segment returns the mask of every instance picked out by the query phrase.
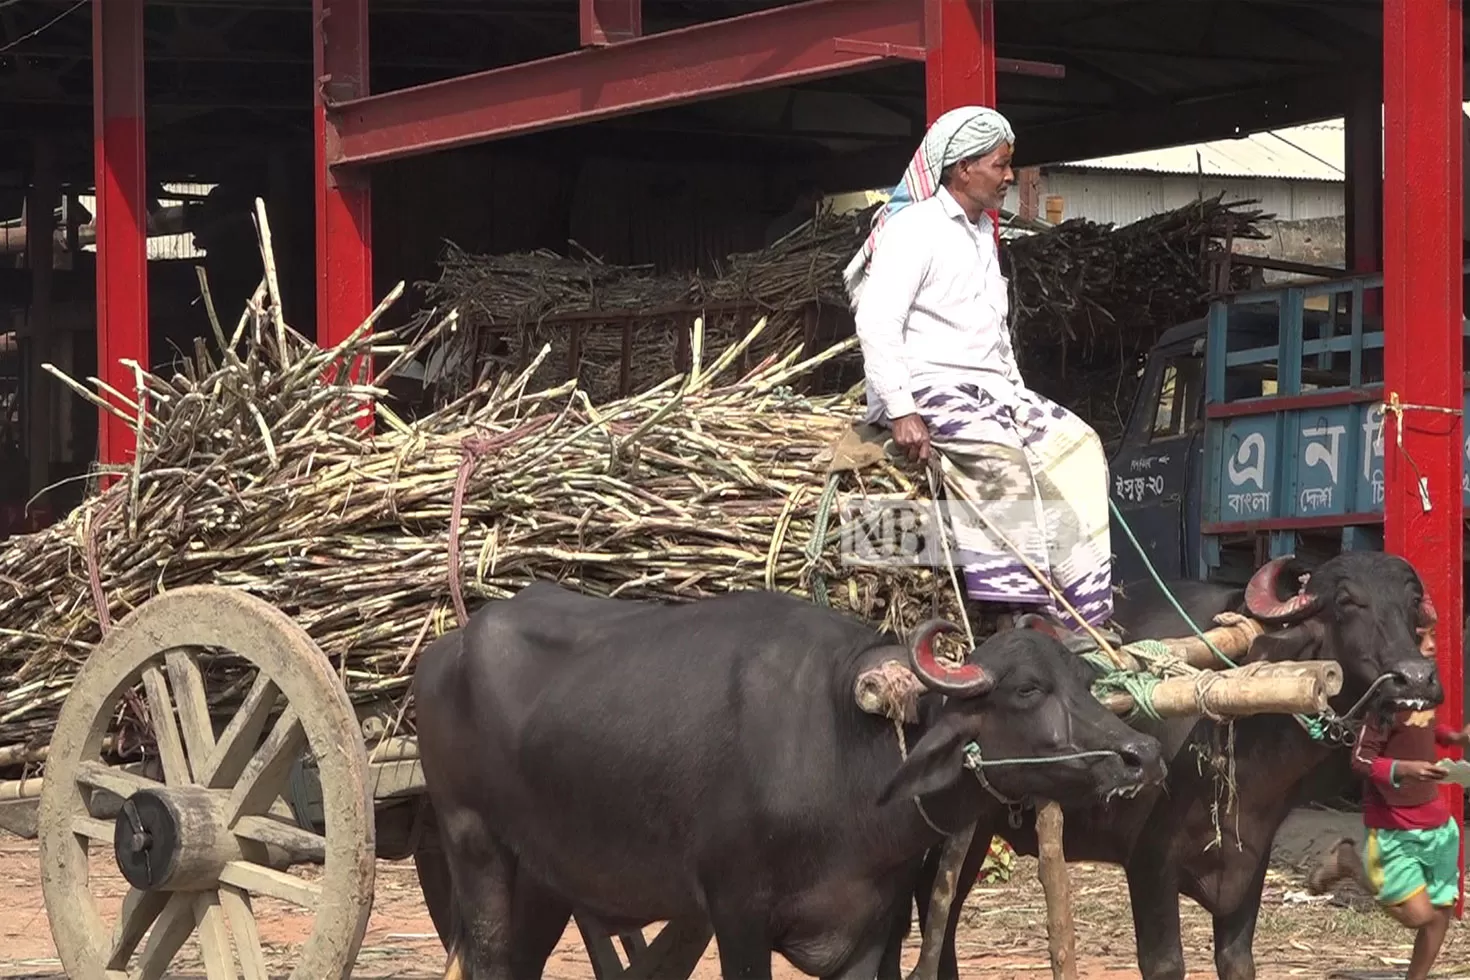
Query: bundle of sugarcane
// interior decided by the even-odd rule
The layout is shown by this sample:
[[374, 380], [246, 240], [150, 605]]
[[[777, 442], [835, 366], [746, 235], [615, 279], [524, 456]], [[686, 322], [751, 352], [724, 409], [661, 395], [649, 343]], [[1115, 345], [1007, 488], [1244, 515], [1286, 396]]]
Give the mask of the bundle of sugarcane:
[[[590, 255], [576, 260], [547, 251], [507, 255], [472, 255], [451, 244], [445, 248], [438, 281], [419, 284], [430, 306], [426, 321], [440, 308], [457, 308], [461, 316], [460, 329], [448, 339], [442, 361], [458, 367], [441, 375], [439, 384], [456, 393], [469, 385], [485, 362], [500, 370], [518, 370], [549, 344], [551, 352], [529, 384], [549, 387], [574, 377], [596, 402], [648, 387], [674, 372], [678, 337], [696, 314], [704, 319], [706, 337], [713, 348], [737, 342], [755, 316], [767, 316], [767, 328], [748, 352], [754, 360], [785, 353], [806, 339], [804, 308], [810, 303], [847, 306], [840, 273], [869, 226], [871, 211], [838, 215], [826, 210], [767, 249], [729, 256], [714, 275], [654, 274], [649, 267], [614, 267]], [[580, 353], [571, 367], [573, 342]]]
[[[729, 256], [711, 275], [656, 274], [647, 267], [614, 267], [591, 257], [570, 260], [545, 251], [519, 255], [478, 256], [449, 245], [438, 281], [422, 284], [431, 308], [458, 308], [463, 319], [444, 361], [462, 366], [441, 380], [455, 393], [473, 384], [479, 362], [517, 370], [548, 342], [554, 347], [535, 382], [550, 386], [575, 375], [600, 398], [616, 393], [617, 364], [630, 346], [635, 390], [656, 378], [648, 365], [670, 366], [674, 340], [695, 313], [724, 341], [733, 342], [751, 315], [768, 316], [768, 330], [752, 354], [784, 352], [805, 337], [804, 310], [814, 304], [845, 311], [849, 305], [841, 273], [869, 232], [874, 208], [842, 214], [825, 210], [769, 248]], [[1074, 394], [1081, 390], [1071, 377], [1082, 371], [1105, 371], [1112, 378], [1165, 329], [1203, 312], [1207, 257], [1223, 249], [1222, 239], [1263, 237], [1256, 225], [1266, 216], [1247, 201], [1227, 203], [1219, 195], [1121, 227], [1077, 219], [1037, 233], [1009, 238], [1001, 253], [1010, 280], [1018, 354], [1029, 377]], [[574, 373], [567, 363], [573, 326], [582, 331], [580, 363]], [[630, 321], [634, 337], [624, 346], [621, 323]], [[1091, 422], [1088, 405], [1070, 405]], [[825, 347], [833, 335], [824, 333], [816, 346]], [[850, 332], [850, 320], [834, 329]]]
[[1082, 219], [1068, 220], [1046, 231], [1011, 241], [1001, 260], [1011, 284], [1019, 349], [1041, 352], [1050, 363], [1087, 364], [1100, 358], [1110, 363], [1151, 345], [1161, 331], [1202, 313], [1206, 291], [1204, 265], [1222, 239], [1267, 238], [1255, 225], [1270, 215], [1258, 210], [1244, 210], [1252, 201], [1223, 204], [1223, 193], [1119, 228]]
[[[248, 310], [232, 338], [217, 329], [214, 352], [201, 341], [193, 357], [171, 373], [141, 371], [133, 394], [66, 383], [134, 427], [140, 449], [134, 463], [61, 522], [39, 533], [12, 539], [0, 560], [0, 747], [46, 738], [76, 670], [106, 626], [162, 590], [201, 582], [248, 590], [291, 614], [337, 664], [349, 692], [358, 700], [392, 699], [406, 689], [417, 649], [459, 621], [453, 590], [460, 587], [469, 604], [512, 594], [533, 579], [552, 579], [597, 595], [685, 600], [736, 589], [776, 589], [817, 596], [894, 629], [912, 627], [942, 591], [943, 612], [956, 615], [954, 595], [926, 569], [874, 570], [843, 565], [824, 454], [849, 427], [856, 405], [840, 397], [804, 401], [789, 390], [790, 382], [845, 347], [797, 363], [796, 350], [739, 372], [743, 351], [762, 334], [763, 322], [717, 357], [705, 352], [698, 324], [691, 341], [693, 369], [636, 396], [597, 406], [572, 385], [532, 392], [525, 383], [535, 364], [517, 376], [499, 375], [410, 427], [382, 403], [383, 389], [352, 383], [339, 368], [368, 355], [388, 362], [379, 385], [453, 325], [454, 315], [409, 342], [365, 329], [323, 351], [286, 328], [273, 304], [263, 301]], [[864, 492], [915, 497], [915, 481], [894, 465], [880, 460], [861, 473]], [[380, 431], [368, 438], [357, 429], [355, 408], [373, 398]]]

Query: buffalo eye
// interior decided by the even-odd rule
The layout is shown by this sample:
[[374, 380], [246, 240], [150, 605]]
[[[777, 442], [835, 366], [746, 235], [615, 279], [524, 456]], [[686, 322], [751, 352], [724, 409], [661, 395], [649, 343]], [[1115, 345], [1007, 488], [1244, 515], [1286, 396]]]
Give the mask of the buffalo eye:
[[1337, 588], [1336, 600], [1339, 606], [1353, 606], [1365, 608], [1369, 605], [1368, 597], [1364, 594], [1351, 583], [1343, 583]]
[[1043, 689], [1038, 685], [1029, 683], [1023, 685], [1017, 690], [1016, 695], [1019, 699], [1026, 700], [1032, 700], [1043, 695]]

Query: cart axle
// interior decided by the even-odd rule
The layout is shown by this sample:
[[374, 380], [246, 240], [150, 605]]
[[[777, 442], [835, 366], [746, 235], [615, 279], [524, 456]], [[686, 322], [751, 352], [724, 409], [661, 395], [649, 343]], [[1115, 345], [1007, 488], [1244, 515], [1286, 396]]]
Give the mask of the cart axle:
[[114, 852], [120, 872], [133, 887], [146, 891], [191, 891], [216, 888], [227, 863], [244, 859], [238, 838], [231, 832], [226, 816], [227, 796], [219, 791], [189, 785], [137, 791], [125, 801], [114, 823]]

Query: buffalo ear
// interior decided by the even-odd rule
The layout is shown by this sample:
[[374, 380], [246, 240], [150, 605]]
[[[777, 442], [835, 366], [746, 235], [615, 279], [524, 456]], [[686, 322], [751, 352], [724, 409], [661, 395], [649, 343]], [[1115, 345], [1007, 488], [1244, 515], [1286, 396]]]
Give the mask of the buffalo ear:
[[1307, 654], [1320, 643], [1322, 636], [1320, 627], [1312, 620], [1259, 635], [1252, 640], [1248, 653], [1248, 660], [1254, 661], [1278, 662], [1282, 661], [1311, 659]]
[[974, 737], [964, 726], [964, 718], [956, 714], [948, 714], [940, 719], [911, 749], [906, 760], [899, 766], [878, 797], [878, 805], [884, 805], [895, 799], [911, 799], [946, 789], [958, 781], [964, 774], [964, 745]]

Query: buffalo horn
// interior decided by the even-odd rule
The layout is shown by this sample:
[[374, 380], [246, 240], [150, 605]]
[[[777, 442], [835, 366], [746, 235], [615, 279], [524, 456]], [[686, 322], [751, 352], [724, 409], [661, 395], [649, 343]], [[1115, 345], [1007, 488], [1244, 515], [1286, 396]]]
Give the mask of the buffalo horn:
[[979, 665], [968, 662], [953, 668], [940, 662], [932, 650], [933, 637], [940, 633], [959, 633], [961, 628], [950, 622], [936, 619], [924, 622], [917, 629], [910, 643], [910, 662], [915, 674], [930, 689], [946, 695], [961, 698], [977, 697], [986, 693], [993, 687], [994, 679]]
[[1278, 578], [1285, 567], [1294, 556], [1284, 556], [1273, 559], [1259, 569], [1252, 577], [1245, 590], [1245, 603], [1248, 611], [1253, 617], [1266, 622], [1283, 624], [1302, 620], [1316, 612], [1321, 602], [1320, 598], [1301, 592], [1284, 601], [1278, 598]]

